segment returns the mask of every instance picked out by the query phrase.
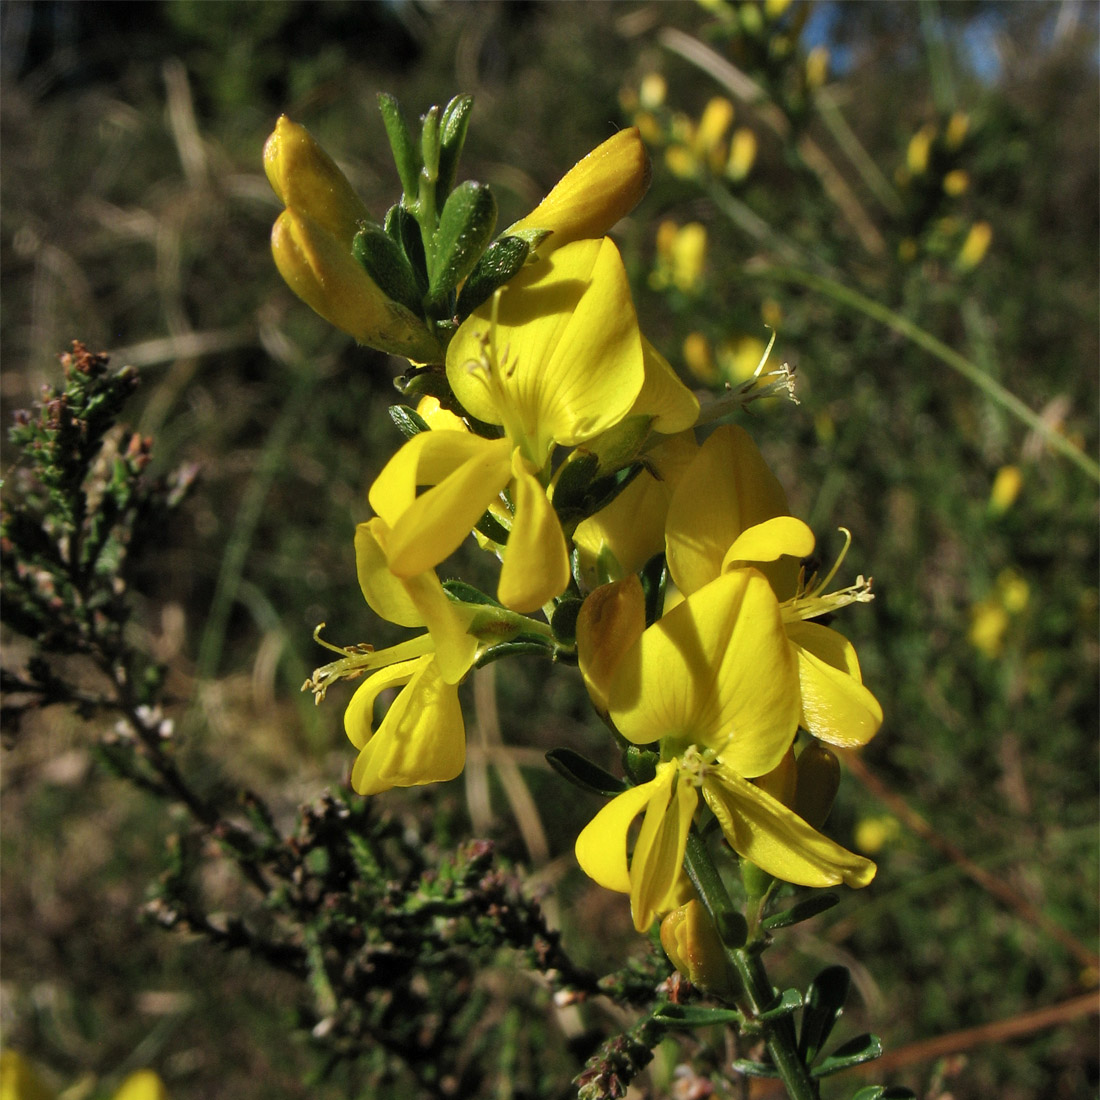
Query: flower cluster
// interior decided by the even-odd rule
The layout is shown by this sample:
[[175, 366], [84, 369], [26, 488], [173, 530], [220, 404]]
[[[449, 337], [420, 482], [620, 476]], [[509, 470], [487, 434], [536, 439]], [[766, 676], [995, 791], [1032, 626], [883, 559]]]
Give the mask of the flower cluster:
[[[741, 859], [782, 880], [810, 886], [868, 884], [875, 867], [820, 832], [836, 791], [840, 764], [829, 746], [851, 749], [867, 743], [883, 719], [848, 640], [815, 620], [870, 596], [867, 581], [836, 590], [802, 565], [816, 545], [809, 527], [791, 515], [784, 492], [744, 429], [730, 422], [740, 405], [729, 397], [701, 418], [699, 400], [642, 333], [620, 251], [607, 233], [642, 198], [650, 165], [638, 129], [622, 130], [578, 163], [531, 213], [495, 238], [496, 202], [482, 184], [453, 182], [471, 100], [459, 97], [425, 115], [418, 143], [388, 97], [381, 104], [404, 193], [380, 225], [373, 223], [337, 166], [301, 127], [283, 118], [264, 151], [268, 175], [285, 208], [272, 235], [275, 259], [288, 284], [315, 310], [362, 342], [411, 360], [393, 416], [407, 438], [378, 473], [368, 493], [373, 515], [354, 536], [358, 580], [367, 603], [382, 619], [417, 632], [394, 647], [348, 646], [306, 682], [320, 700], [336, 679], [362, 679], [345, 712], [346, 733], [359, 752], [350, 781], [360, 794], [451, 779], [462, 770], [466, 750], [459, 687], [472, 668], [518, 648], [578, 663], [590, 698], [623, 747], [626, 782], [606, 777], [613, 797], [582, 832], [575, 847], [580, 865], [597, 883], [628, 894], [638, 930], [693, 899], [683, 860], [690, 830], [713, 824]], [[437, 573], [469, 538], [500, 562], [492, 595]], [[579, 780], [600, 770], [559, 760], [559, 768]], [[715, 120], [712, 156], [729, 125]], [[700, 421], [724, 421], [699, 442]]]

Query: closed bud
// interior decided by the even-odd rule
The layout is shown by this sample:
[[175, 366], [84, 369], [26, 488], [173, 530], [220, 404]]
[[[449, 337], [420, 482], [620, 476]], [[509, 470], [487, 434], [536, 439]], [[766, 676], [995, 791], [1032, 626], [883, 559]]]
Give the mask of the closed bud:
[[441, 362], [442, 352], [433, 336], [412, 312], [386, 295], [352, 254], [349, 238], [347, 247], [306, 216], [288, 208], [277, 220], [272, 233], [272, 252], [281, 275], [293, 291], [321, 316], [362, 343], [419, 362]]
[[820, 829], [827, 819], [839, 788], [840, 768], [836, 755], [821, 742], [813, 739], [803, 750], [797, 760], [797, 782], [793, 809], [813, 828]]
[[272, 230], [272, 250], [278, 269], [292, 290], [325, 319], [366, 345], [420, 362], [441, 362], [443, 353], [436, 338], [413, 310], [418, 299], [417, 281], [398, 244], [390, 247], [382, 229], [368, 230], [360, 242], [361, 263], [353, 251], [355, 238], [363, 225], [370, 225], [366, 209], [339, 168], [304, 128], [282, 116], [264, 147], [265, 170], [272, 187], [287, 207]]
[[676, 969], [694, 985], [715, 995], [728, 997], [736, 994], [738, 985], [718, 933], [706, 909], [698, 899], [693, 899], [666, 914], [660, 926], [661, 945]]
[[620, 131], [591, 152], [571, 169], [532, 212], [508, 230], [511, 234], [523, 229], [546, 229], [553, 234], [542, 249], [543, 253], [576, 240], [602, 237], [639, 202], [649, 185], [651, 170], [649, 157], [636, 127]]
[[369, 216], [366, 208], [334, 161], [303, 127], [293, 122], [285, 115], [280, 117], [263, 150], [264, 167], [273, 190], [286, 207], [292, 208], [340, 241], [350, 243], [360, 222]]

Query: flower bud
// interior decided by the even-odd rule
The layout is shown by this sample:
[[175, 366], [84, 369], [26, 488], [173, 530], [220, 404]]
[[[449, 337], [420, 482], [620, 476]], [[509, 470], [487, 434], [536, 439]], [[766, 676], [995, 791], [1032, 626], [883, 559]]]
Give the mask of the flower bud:
[[351, 253], [350, 246], [346, 247], [320, 225], [293, 209], [286, 209], [276, 222], [272, 234], [272, 252], [281, 275], [293, 291], [320, 315], [364, 344], [421, 362], [440, 362], [443, 354], [433, 336], [412, 312], [386, 296]]
[[812, 828], [819, 829], [825, 824], [839, 788], [840, 774], [839, 761], [834, 753], [819, 741], [811, 740], [797, 758], [797, 781], [793, 808]]
[[339, 241], [350, 243], [360, 222], [368, 218], [368, 211], [334, 161], [303, 127], [293, 122], [285, 115], [280, 117], [263, 150], [264, 167], [273, 190], [285, 206], [303, 214]]
[[[353, 254], [353, 242], [361, 224], [369, 220], [366, 209], [339, 168], [305, 129], [282, 115], [264, 147], [264, 167], [274, 191], [287, 207], [272, 229], [272, 250], [278, 269], [292, 290], [325, 319], [366, 345], [420, 362], [441, 362], [443, 353], [431, 331], [417, 315], [383, 291]], [[399, 294], [411, 302], [415, 294]]]
[[506, 231], [511, 234], [530, 229], [550, 230], [553, 234], [543, 247], [543, 253], [575, 240], [602, 237], [639, 202], [649, 185], [651, 170], [649, 158], [637, 128], [629, 128], [620, 131], [587, 155], [570, 170], [533, 211]]
[[737, 990], [737, 983], [716, 928], [705, 908], [696, 898], [667, 913], [660, 926], [660, 939], [667, 956], [679, 972], [695, 985], [704, 990], [720, 996], [733, 996]]

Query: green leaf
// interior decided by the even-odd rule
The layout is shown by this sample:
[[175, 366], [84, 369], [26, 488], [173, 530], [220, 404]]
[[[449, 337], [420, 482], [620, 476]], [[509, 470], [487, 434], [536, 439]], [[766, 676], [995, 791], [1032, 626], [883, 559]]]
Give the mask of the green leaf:
[[835, 906], [839, 901], [838, 895], [826, 893], [813, 896], [800, 902], [786, 910], [766, 918], [762, 922], [762, 927], [768, 932], [791, 926], [809, 919]]
[[352, 252], [371, 278], [388, 297], [404, 306], [417, 315], [422, 314], [422, 293], [412, 268], [403, 249], [386, 230], [374, 223], [363, 222], [352, 241]]
[[652, 1020], [670, 1027], [688, 1028], [718, 1025], [734, 1025], [740, 1027], [745, 1024], [745, 1018], [742, 1013], [734, 1009], [694, 1005], [667, 1003], [657, 1007], [652, 1014]]
[[788, 1016], [802, 1006], [804, 1000], [797, 989], [786, 989], [779, 997], [775, 1003], [760, 1013], [757, 1019], [766, 1022]]
[[388, 210], [383, 223], [384, 229], [401, 248], [416, 279], [421, 298], [427, 293], [428, 282], [422, 234], [419, 223], [407, 208], [400, 204], [396, 204]]
[[457, 579], [443, 580], [442, 585], [449, 596], [460, 602], [502, 608], [503, 606], [496, 600], [467, 582]]
[[916, 1094], [909, 1089], [901, 1086], [886, 1086], [877, 1085], [861, 1088], [850, 1100], [916, 1100]]
[[434, 185], [438, 178], [440, 147], [440, 110], [438, 106], [432, 106], [422, 118], [421, 139], [421, 160], [423, 177]]
[[443, 111], [440, 126], [440, 149], [437, 186], [437, 204], [442, 205], [453, 187], [458, 163], [464, 143], [474, 100], [473, 96], [468, 94], [460, 94], [451, 99]]
[[824, 1045], [841, 1013], [850, 988], [850, 974], [844, 966], [832, 966], [824, 969], [816, 976], [807, 991], [799, 1041], [799, 1054], [807, 1065], [811, 1064]]
[[466, 181], [450, 193], [442, 212], [438, 229], [433, 239], [432, 255], [428, 257], [429, 293], [433, 301], [439, 301], [452, 292], [457, 286], [474, 268], [492, 237], [497, 217], [496, 201], [489, 188], [474, 181]]
[[405, 438], [410, 439], [422, 432], [430, 430], [425, 420], [412, 408], [402, 405], [395, 405], [389, 407], [389, 414], [394, 423]]
[[401, 114], [398, 102], [392, 95], [381, 93], [378, 98], [379, 106], [403, 190], [409, 201], [416, 201], [418, 190], [418, 183], [421, 161], [407, 126]]
[[779, 1078], [779, 1073], [775, 1066], [744, 1059], [733, 1060], [732, 1068], [745, 1076], [767, 1078]]
[[863, 1034], [844, 1044], [811, 1071], [812, 1078], [820, 1078], [832, 1075], [873, 1060], [881, 1056], [883, 1049], [881, 1039], [871, 1034]]
[[517, 236], [505, 236], [492, 243], [479, 259], [465, 282], [459, 295], [456, 311], [460, 319], [464, 319], [479, 306], [490, 298], [494, 292], [515, 276], [523, 266], [529, 253], [528, 243]]
[[481, 668], [499, 659], [518, 656], [553, 656], [554, 644], [550, 639], [536, 635], [520, 635], [513, 639], [488, 648], [474, 661], [474, 667]]
[[626, 783], [607, 772], [571, 749], [560, 748], [546, 752], [546, 758], [551, 767], [566, 779], [582, 789], [609, 797], [613, 796], [626, 789]]

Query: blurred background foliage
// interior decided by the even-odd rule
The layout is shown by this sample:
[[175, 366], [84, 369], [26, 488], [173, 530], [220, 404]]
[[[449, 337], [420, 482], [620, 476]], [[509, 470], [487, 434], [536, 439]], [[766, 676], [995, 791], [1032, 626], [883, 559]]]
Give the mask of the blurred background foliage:
[[[697, 387], [745, 377], [775, 327], [774, 362], [796, 367], [800, 404], [760, 402], [746, 421], [831, 561], [844, 523], [855, 537], [844, 571], [874, 575], [877, 599], [844, 619], [888, 722], [844, 783], [831, 831], [879, 860], [876, 883], [783, 941], [777, 979], [832, 961], [851, 967], [862, 1003], [851, 1026], [874, 1028], [900, 1060], [876, 1077], [910, 1085], [922, 1096], [1077, 1097], [1096, 1093], [1096, 1022], [1078, 998], [1097, 987], [1097, 484], [943, 362], [870, 316], [789, 276], [792, 270], [860, 291], [962, 354], [1087, 455], [1097, 454], [1097, 8], [1080, 2], [800, 4], [302, 2], [87, 3], [11, 0], [3, 4], [0, 211], [4, 415], [31, 403], [73, 337], [141, 371], [129, 421], [154, 439], [159, 468], [198, 463], [200, 486], [143, 565], [145, 645], [168, 664], [182, 729], [201, 746], [207, 785], [251, 783], [284, 815], [348, 774], [337, 693], [319, 710], [297, 690], [320, 654], [308, 638], [323, 619], [334, 641], [390, 641], [359, 599], [350, 544], [369, 482], [398, 440], [386, 414], [398, 365], [331, 330], [280, 283], [266, 241], [279, 206], [260, 169], [260, 147], [281, 111], [307, 126], [334, 156], [379, 218], [398, 191], [374, 97], [392, 91], [412, 116], [462, 90], [477, 100], [461, 172], [493, 186], [504, 226], [528, 210], [572, 162], [620, 126], [637, 120], [654, 149], [652, 191], [618, 233], [647, 333]], [[293, 1034], [294, 983], [138, 923], [147, 883], [163, 869], [164, 809], [93, 768], [80, 723], [52, 711], [8, 745], [3, 776], [3, 1031], [60, 1083], [153, 1064], [175, 1097], [377, 1096], [356, 1073], [306, 1087], [310, 1052]], [[444, 788], [386, 797], [458, 837], [470, 827], [528, 865], [575, 957], [599, 968], [636, 948], [624, 902], [580, 880], [571, 842], [598, 802], [566, 796], [541, 754], [561, 744], [587, 749], [586, 700], [568, 669], [528, 676], [499, 668], [495, 722], [486, 672], [468, 690], [479, 703], [467, 776]], [[496, 1095], [558, 1095], [578, 1067], [555, 1041], [556, 1075], [503, 1056]], [[503, 1009], [506, 1052], [547, 1030]], [[912, 1044], [982, 1025], [991, 1031], [914, 1053]], [[649, 1095], [670, 1095], [671, 1053], [652, 1070]], [[739, 75], [765, 93], [754, 106], [735, 95]], [[1054, 1026], [1034, 1026], [1030, 1013], [1054, 1006]]]

